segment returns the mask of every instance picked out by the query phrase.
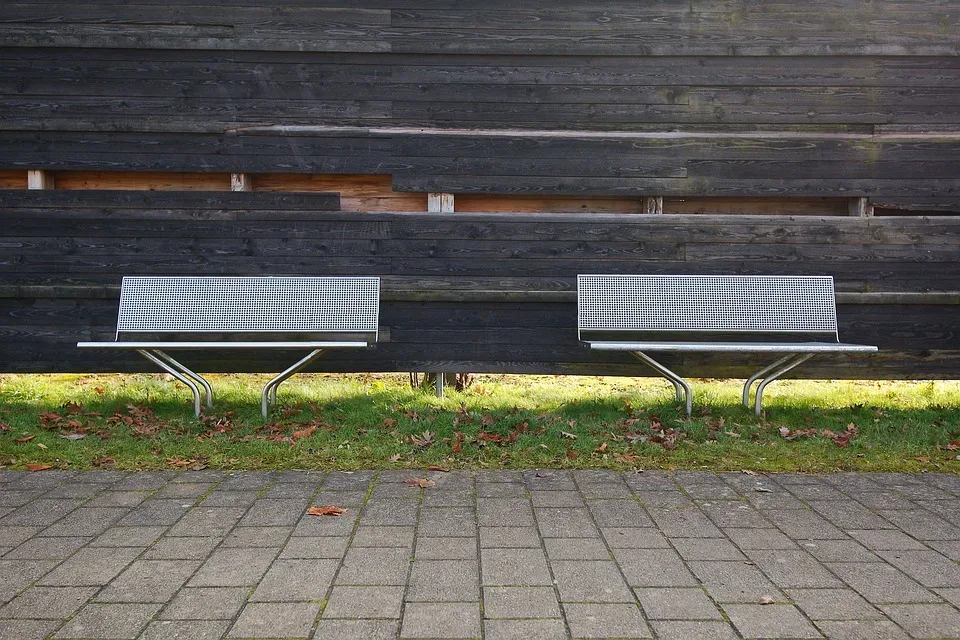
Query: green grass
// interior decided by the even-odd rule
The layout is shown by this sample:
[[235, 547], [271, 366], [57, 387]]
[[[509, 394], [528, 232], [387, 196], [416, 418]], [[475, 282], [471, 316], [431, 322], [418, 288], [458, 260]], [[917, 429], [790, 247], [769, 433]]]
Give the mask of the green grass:
[[[960, 472], [954, 441], [960, 438], [960, 382], [784, 381], [771, 385], [765, 396], [766, 415], [761, 419], [739, 404], [740, 380], [699, 380], [694, 383], [694, 418], [686, 420], [667, 383], [659, 380], [600, 377], [484, 375], [465, 393], [449, 392], [444, 399], [408, 387], [405, 374], [298, 376], [280, 388], [280, 406], [267, 423], [259, 416], [259, 391], [266, 377], [253, 375], [211, 375], [218, 408], [199, 422], [192, 417], [189, 393], [178, 383], [158, 375], [0, 375], [0, 429], [0, 467], [21, 468], [28, 463], [79, 469], [98, 466], [125, 469], [190, 467], [354, 469], [440, 466], [452, 468], [589, 467], [791, 471], [878, 470]], [[856, 428], [848, 446], [839, 446], [825, 429], [841, 435], [850, 424]], [[805, 434], [795, 439], [785, 439], [781, 429]], [[61, 437], [71, 433], [84, 435], [74, 440]]]

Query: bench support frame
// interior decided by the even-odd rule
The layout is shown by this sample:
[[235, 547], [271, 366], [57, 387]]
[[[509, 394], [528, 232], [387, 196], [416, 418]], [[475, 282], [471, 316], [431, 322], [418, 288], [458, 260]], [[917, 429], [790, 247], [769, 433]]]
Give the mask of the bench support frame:
[[274, 377], [265, 385], [261, 395], [261, 407], [263, 418], [267, 420], [269, 412], [271, 406], [276, 404], [277, 388], [286, 380], [300, 371], [325, 352], [325, 349], [315, 349], [309, 354]]

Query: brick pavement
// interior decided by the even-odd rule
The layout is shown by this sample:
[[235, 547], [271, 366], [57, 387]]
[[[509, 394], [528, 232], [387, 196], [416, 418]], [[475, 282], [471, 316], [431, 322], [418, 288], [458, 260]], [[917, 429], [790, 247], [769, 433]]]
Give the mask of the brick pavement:
[[[202, 472], [0, 472], [0, 640], [44, 638], [104, 639], [307, 638], [327, 639], [428, 638], [545, 639], [576, 638], [828, 638], [845, 639], [960, 638], [960, 477], [932, 474], [749, 475], [744, 473], [563, 471], [403, 472]], [[306, 507], [333, 503], [349, 509], [341, 518], [305, 516]], [[429, 477], [437, 485], [424, 489], [407, 486], [409, 477]]]

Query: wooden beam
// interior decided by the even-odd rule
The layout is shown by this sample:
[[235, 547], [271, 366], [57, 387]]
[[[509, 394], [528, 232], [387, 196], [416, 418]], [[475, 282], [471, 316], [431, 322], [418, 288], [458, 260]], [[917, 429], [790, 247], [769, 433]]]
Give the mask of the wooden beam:
[[848, 202], [848, 211], [850, 216], [859, 217], [873, 217], [873, 207], [869, 202], [867, 197], [859, 197], [857, 198], [851, 198]]
[[33, 190], [39, 190], [54, 189], [55, 187], [53, 171], [40, 170], [28, 170], [28, 189]]
[[231, 191], [250, 192], [252, 191], [252, 177], [250, 174], [240, 173], [231, 173]]
[[652, 197], [645, 197], [642, 199], [643, 205], [643, 214], [663, 214], [663, 197], [654, 196]]
[[454, 212], [454, 194], [450, 193], [428, 193], [428, 212], [437, 213], [450, 213]]

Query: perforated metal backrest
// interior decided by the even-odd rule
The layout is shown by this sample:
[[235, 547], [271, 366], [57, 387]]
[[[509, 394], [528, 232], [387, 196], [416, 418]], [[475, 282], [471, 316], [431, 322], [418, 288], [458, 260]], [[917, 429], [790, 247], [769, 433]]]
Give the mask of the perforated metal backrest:
[[586, 331], [685, 331], [689, 332], [830, 333], [836, 340], [837, 330], [834, 288], [832, 276], [712, 276], [578, 275], [578, 324], [581, 335]]
[[264, 332], [279, 333], [350, 332], [377, 333], [380, 278], [374, 277], [124, 277], [122, 283], [117, 332]]

